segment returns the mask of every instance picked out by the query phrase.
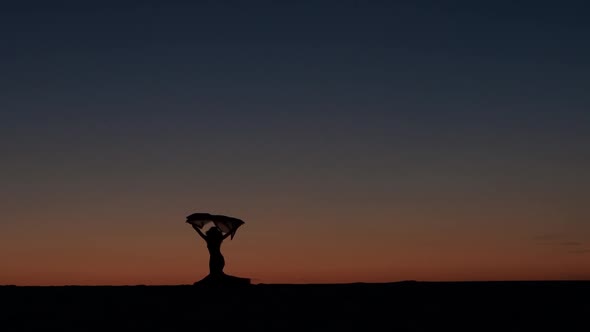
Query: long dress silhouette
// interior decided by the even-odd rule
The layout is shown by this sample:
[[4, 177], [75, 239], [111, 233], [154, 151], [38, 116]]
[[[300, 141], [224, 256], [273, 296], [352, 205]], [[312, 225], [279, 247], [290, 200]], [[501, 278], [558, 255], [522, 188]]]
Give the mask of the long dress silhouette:
[[[194, 285], [250, 285], [250, 279], [228, 275], [224, 272], [225, 260], [221, 250], [221, 246], [224, 240], [229, 237], [233, 238], [238, 228], [244, 224], [243, 220], [237, 218], [220, 215], [213, 215], [206, 213], [195, 213], [188, 216], [186, 222], [191, 224], [193, 228], [206, 243], [209, 254], [209, 274], [204, 278], [194, 283]], [[214, 224], [204, 234], [202, 228], [208, 223]]]
[[209, 229], [205, 235], [197, 226], [193, 225], [192, 226], [197, 232], [206, 242], [210, 257], [209, 260], [209, 272], [211, 276], [220, 276], [224, 274], [223, 270], [225, 266], [225, 261], [224, 257], [221, 252], [221, 245], [224, 239], [231, 235], [231, 232], [224, 234], [220, 231], [218, 227], [214, 226]]

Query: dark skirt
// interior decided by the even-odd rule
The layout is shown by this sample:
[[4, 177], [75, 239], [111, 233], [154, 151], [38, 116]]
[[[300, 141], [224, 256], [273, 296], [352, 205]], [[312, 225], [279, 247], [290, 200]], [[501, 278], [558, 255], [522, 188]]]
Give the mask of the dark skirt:
[[225, 265], [225, 261], [223, 255], [219, 254], [211, 254], [210, 257], [209, 264], [210, 274], [214, 275], [219, 274], [223, 274], [223, 270]]

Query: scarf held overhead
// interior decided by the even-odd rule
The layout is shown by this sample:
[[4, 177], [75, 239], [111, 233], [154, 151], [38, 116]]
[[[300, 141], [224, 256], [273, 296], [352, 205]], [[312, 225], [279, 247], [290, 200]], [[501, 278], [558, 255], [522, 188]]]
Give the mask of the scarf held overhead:
[[207, 213], [194, 213], [186, 217], [186, 222], [190, 223], [201, 229], [207, 224], [212, 223], [217, 227], [224, 233], [231, 232], [231, 240], [235, 235], [236, 231], [239, 227], [245, 223], [243, 220], [236, 218], [223, 215], [215, 215]]

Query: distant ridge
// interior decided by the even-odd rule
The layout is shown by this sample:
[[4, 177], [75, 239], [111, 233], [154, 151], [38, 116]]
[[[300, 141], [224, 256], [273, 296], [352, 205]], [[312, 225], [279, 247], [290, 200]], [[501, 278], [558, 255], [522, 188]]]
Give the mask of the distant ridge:
[[[478, 280], [456, 281], [417, 280], [405, 280], [382, 282], [363, 282], [323, 283], [316, 282], [304, 283], [253, 283], [248, 286], [303, 286], [324, 286], [328, 287], [335, 286], [377, 286], [396, 285], [419, 284], [495, 284], [553, 284], [576, 283], [590, 283], [590, 279], [574, 279], [570, 280]], [[140, 284], [116, 285], [101, 284], [89, 285], [70, 284], [66, 285], [24, 285], [6, 284], [0, 286], [4, 288], [23, 287], [50, 287], [54, 288], [59, 287], [175, 287], [194, 286], [191, 284], [156, 284], [152, 285]]]

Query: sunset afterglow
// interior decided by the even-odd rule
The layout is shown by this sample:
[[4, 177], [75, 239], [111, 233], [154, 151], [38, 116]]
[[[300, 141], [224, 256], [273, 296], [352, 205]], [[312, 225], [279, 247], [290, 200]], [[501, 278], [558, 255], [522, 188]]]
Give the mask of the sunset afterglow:
[[325, 283], [470, 280], [590, 280], [590, 119], [588, 19], [571, 19], [577, 9], [474, 4], [461, 10], [432, 1], [432, 5], [343, 3], [331, 6], [312, 4], [235, 5], [180, 2], [152, 4], [148, 1], [140, 5], [94, 5], [56, 6], [43, 2], [34, 8], [11, 4], [0, 12], [2, 36], [0, 118], [0, 285], [167, 285], [192, 283], [208, 274], [208, 249], [184, 218], [197, 211], [238, 217], [245, 221], [233, 240], [225, 239], [222, 248], [228, 274], [251, 278], [253, 283]]

